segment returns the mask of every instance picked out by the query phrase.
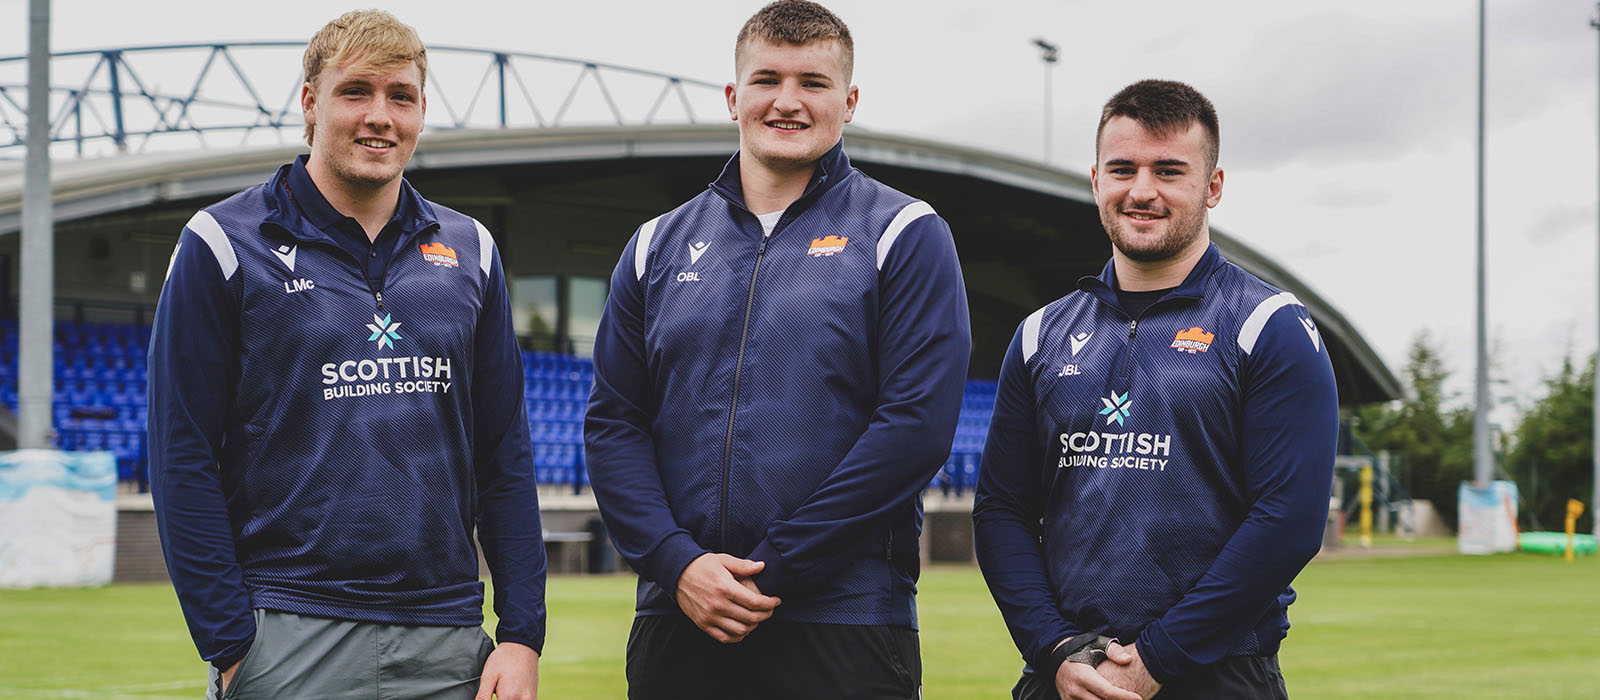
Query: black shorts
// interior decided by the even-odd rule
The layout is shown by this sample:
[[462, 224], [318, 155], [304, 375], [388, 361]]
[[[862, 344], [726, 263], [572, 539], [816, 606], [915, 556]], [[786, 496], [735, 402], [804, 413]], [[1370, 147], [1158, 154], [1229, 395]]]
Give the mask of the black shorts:
[[[1288, 695], [1277, 657], [1273, 656], [1231, 656], [1190, 677], [1163, 686], [1156, 696], [1157, 700], [1287, 700]], [[1012, 691], [1014, 700], [1060, 700], [1052, 680], [1046, 682], [1030, 672], [1025, 672]]]
[[903, 627], [824, 624], [766, 621], [740, 643], [724, 645], [714, 640], [680, 614], [636, 617], [628, 640], [626, 672], [630, 698], [637, 700], [721, 699], [756, 698], [914, 700], [920, 697], [921, 665], [917, 631]]

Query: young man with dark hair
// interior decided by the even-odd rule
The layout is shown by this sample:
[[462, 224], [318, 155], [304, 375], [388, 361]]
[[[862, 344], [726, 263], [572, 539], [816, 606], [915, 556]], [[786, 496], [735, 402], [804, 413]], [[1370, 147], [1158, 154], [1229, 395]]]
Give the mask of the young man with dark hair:
[[1224, 173], [1217, 167], [1218, 123], [1211, 103], [1187, 84], [1144, 80], [1119, 91], [1103, 109], [1092, 176], [1094, 196], [1114, 250], [1101, 276], [1080, 279], [1077, 290], [1026, 317], [1006, 353], [973, 511], [980, 565], [1027, 667], [1012, 694], [1020, 700], [1055, 698], [1120, 700], [1210, 698], [1286, 698], [1276, 653], [1287, 631], [1292, 579], [1319, 549], [1330, 488], [1338, 418], [1334, 377], [1324, 343], [1304, 304], [1227, 262], [1209, 238], [1208, 211], [1220, 201]]
[[914, 594], [919, 569], [920, 493], [944, 462], [953, 438], [970, 350], [967, 310], [959, 265], [949, 227], [929, 206], [866, 177], [844, 156], [841, 135], [857, 104], [849, 31], [836, 16], [810, 1], [782, 0], [760, 10], [740, 31], [735, 57], [737, 80], [725, 88], [729, 112], [740, 131], [740, 149], [705, 193], [638, 228], [618, 264], [596, 342], [596, 382], [584, 430], [591, 481], [616, 548], [640, 575], [636, 620], [628, 643], [627, 674], [632, 698], [915, 698], [921, 691]]
[[[167, 566], [196, 646], [211, 666], [210, 698], [534, 698], [545, 629], [543, 547], [517, 345], [499, 255], [490, 233], [473, 219], [424, 199], [401, 177], [423, 127], [426, 51], [414, 30], [381, 11], [348, 12], [320, 30], [306, 50], [301, 99], [311, 153], [281, 167], [270, 180], [198, 212], [182, 231], [157, 308], [149, 357], [151, 484]], [[498, 648], [484, 633], [475, 528], [493, 576]]]

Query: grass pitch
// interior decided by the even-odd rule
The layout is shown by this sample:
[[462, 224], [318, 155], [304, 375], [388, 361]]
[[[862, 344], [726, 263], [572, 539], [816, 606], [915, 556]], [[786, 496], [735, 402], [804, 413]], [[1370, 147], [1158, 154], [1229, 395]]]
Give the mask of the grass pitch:
[[[1404, 698], [1591, 698], [1600, 695], [1600, 557], [1586, 557], [1570, 565], [1556, 557], [1522, 554], [1476, 557], [1449, 556], [1447, 547], [1435, 544], [1403, 556], [1339, 557], [1313, 563], [1295, 583], [1301, 599], [1291, 609], [1292, 629], [1280, 657], [1295, 700], [1365, 697]], [[176, 699], [202, 697], [206, 670], [194, 653], [171, 589], [165, 585], [120, 585], [100, 589], [0, 591], [0, 698]], [[925, 698], [1006, 698], [1022, 664], [975, 567], [936, 567], [924, 573], [920, 597]], [[549, 584], [550, 631], [541, 671], [541, 698], [623, 698], [623, 647], [632, 617], [633, 577], [553, 577]]]

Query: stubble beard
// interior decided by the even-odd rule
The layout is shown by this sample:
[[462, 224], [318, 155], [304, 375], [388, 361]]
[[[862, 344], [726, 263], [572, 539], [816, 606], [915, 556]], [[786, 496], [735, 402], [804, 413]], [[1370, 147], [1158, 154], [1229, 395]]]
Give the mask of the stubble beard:
[[1115, 248], [1130, 260], [1147, 263], [1161, 262], [1181, 256], [1199, 237], [1206, 226], [1204, 200], [1191, 214], [1178, 219], [1170, 218], [1168, 232], [1152, 245], [1139, 247], [1125, 234], [1121, 211], [1117, 210], [1108, 211], [1102, 207], [1101, 214], [1102, 224]]

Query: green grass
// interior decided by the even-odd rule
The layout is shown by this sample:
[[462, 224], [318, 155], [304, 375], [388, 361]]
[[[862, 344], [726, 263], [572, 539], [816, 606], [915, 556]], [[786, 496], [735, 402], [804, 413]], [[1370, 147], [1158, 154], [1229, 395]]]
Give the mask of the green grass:
[[[1302, 700], [1366, 697], [1401, 698], [1592, 698], [1600, 677], [1600, 558], [1587, 557], [1570, 566], [1556, 557], [1518, 554], [1487, 557], [1453, 557], [1447, 547], [1425, 542], [1410, 548], [1437, 553], [1418, 556], [1343, 559], [1313, 563], [1295, 584], [1302, 597], [1290, 611], [1294, 626], [1281, 654], [1292, 697]], [[122, 585], [99, 589], [0, 591], [0, 698], [196, 698], [203, 693], [205, 669], [194, 653], [170, 588], [164, 585]], [[924, 573], [920, 596], [925, 698], [1004, 698], [1022, 665], [975, 567], [936, 567]], [[623, 697], [622, 661], [633, 596], [632, 577], [552, 577], [549, 586], [550, 632], [541, 672], [541, 696], [548, 699]], [[1380, 540], [1379, 546], [1406, 546], [1398, 541]]]

